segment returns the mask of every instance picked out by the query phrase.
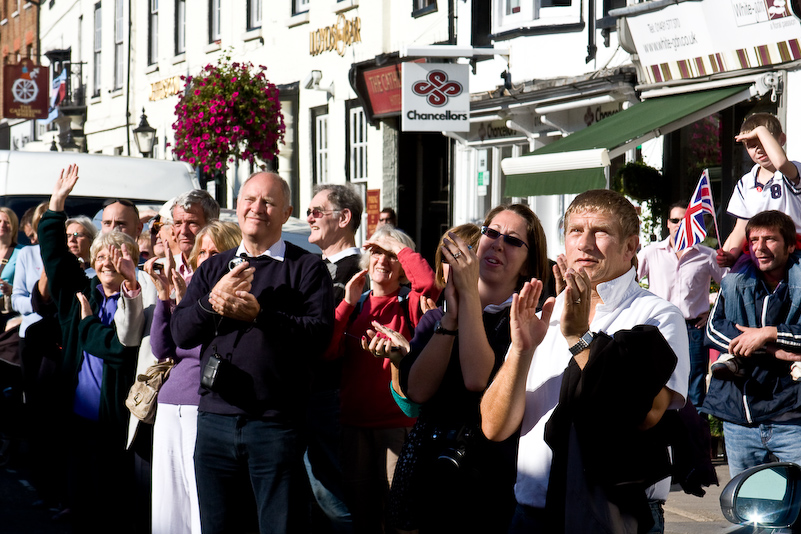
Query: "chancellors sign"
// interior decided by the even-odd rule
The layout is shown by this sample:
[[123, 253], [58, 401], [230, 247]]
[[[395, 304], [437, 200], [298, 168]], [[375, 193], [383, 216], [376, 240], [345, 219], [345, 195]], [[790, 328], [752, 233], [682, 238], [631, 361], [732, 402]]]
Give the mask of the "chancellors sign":
[[403, 63], [402, 68], [402, 130], [406, 132], [437, 132], [446, 131], [465, 132], [470, 130], [469, 117], [470, 113], [469, 90], [469, 65], [453, 64]]

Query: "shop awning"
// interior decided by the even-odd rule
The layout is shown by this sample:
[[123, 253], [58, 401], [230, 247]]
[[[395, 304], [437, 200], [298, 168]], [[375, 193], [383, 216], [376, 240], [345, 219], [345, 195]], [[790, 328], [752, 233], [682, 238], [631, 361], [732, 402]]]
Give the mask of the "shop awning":
[[506, 177], [505, 195], [518, 197], [563, 194], [576, 194], [591, 189], [607, 187], [606, 171], [610, 160], [646, 141], [674, 131], [749, 98], [757, 93], [755, 87], [749, 84], [655, 98], [642, 102], [539, 149], [526, 156], [504, 159], [501, 164]]

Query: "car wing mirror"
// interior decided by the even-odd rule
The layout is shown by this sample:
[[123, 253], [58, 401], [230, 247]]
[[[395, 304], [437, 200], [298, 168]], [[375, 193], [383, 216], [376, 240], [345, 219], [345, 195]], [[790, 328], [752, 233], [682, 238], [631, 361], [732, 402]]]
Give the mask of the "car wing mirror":
[[753, 467], [735, 476], [726, 486], [720, 496], [721, 510], [727, 520], [736, 524], [749, 524], [760, 527], [785, 528], [792, 526], [798, 518], [801, 507], [801, 467], [793, 463], [778, 462]]

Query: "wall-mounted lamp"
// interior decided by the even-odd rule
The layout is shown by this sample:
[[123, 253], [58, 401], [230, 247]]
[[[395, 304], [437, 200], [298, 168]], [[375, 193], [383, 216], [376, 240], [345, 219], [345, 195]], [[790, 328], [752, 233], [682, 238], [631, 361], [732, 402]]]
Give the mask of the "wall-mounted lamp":
[[323, 76], [321, 70], [312, 70], [303, 80], [302, 84], [305, 89], [312, 90], [323, 91], [328, 93], [333, 98], [335, 94], [334, 83], [333, 81], [328, 88], [320, 87], [320, 82]]

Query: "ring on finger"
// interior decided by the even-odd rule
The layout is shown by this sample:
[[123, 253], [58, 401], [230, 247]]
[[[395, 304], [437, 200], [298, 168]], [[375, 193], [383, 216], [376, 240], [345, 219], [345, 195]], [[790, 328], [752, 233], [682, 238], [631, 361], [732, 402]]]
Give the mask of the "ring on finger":
[[461, 251], [457, 251], [457, 252], [453, 254], [453, 258], [456, 259], [458, 259], [462, 254], [462, 252]]
[[578, 298], [572, 302], [575, 304], [579, 304], [581, 303], [581, 299], [580, 297]]

